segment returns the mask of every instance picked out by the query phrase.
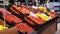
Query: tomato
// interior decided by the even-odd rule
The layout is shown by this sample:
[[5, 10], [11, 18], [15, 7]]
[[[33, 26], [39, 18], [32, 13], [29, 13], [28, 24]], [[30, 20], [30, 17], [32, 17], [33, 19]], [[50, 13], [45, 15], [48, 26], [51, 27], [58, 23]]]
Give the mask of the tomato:
[[12, 22], [12, 21], [16, 23], [22, 22], [21, 19], [13, 15], [7, 15], [3, 16], [5, 15], [1, 16], [6, 19], [5, 20], [9, 21], [7, 22]]
[[11, 13], [3, 8], [0, 8], [0, 12], [4, 15], [6, 15], [11, 14]]
[[34, 29], [29, 26], [25, 23], [19, 23], [21, 24], [17, 24], [16, 27], [18, 30], [24, 33], [27, 32], [32, 32]]
[[35, 17], [31, 15], [27, 16], [38, 24], [43, 24], [45, 21], [44, 20], [39, 18], [40, 17]]

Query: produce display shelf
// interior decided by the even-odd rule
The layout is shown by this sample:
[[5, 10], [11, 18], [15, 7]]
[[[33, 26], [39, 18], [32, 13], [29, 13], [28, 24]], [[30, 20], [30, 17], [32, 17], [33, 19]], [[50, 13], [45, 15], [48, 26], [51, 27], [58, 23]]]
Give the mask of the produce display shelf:
[[[51, 20], [46, 22], [43, 24], [38, 25], [34, 28], [37, 33], [37, 34], [52, 34], [56, 32], [57, 30], [57, 22], [56, 22], [58, 18], [57, 16], [56, 18], [52, 19]], [[21, 16], [21, 13], [16, 9], [18, 13], [19, 12]], [[27, 16], [22, 13], [25, 17]], [[34, 32], [33, 32], [34, 34], [36, 33]], [[12, 7], [12, 6], [11, 5], [11, 7]], [[15, 8], [14, 7], [14, 9], [15, 9]], [[50, 33], [48, 33], [48, 32], [49, 32]]]
[[[58, 18], [58, 16], [56, 18], [54, 18], [48, 21], [45, 21], [43, 24], [38, 24], [35, 21], [28, 17], [27, 17], [28, 15], [27, 14], [24, 14], [17, 9], [11, 5], [6, 9], [13, 14], [12, 15], [14, 15], [17, 16], [18, 18], [21, 18], [24, 23], [27, 23], [28, 25], [34, 29], [33, 32], [30, 33], [27, 32], [25, 34], [32, 34], [33, 33], [33, 34], [54, 34], [57, 31], [57, 22], [56, 22]], [[3, 18], [1, 16], [2, 16], [2, 14], [0, 15], [0, 19], [2, 19], [3, 20]], [[31, 24], [31, 23], [29, 23], [30, 21], [32, 21], [32, 23], [34, 23], [35, 25]], [[6, 20], [7, 24], [9, 23]], [[11, 8], [13, 9], [11, 10]], [[27, 20], [29, 20], [28, 22]], [[14, 27], [14, 26], [11, 26]], [[9, 24], [10, 25], [10, 24]], [[12, 24], [13, 25], [13, 24]]]

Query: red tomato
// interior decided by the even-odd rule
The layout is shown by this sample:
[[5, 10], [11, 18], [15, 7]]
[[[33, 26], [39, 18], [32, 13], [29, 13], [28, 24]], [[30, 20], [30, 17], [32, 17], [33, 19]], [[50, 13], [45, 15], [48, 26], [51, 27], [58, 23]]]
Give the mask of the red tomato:
[[32, 32], [34, 30], [25, 23], [19, 23], [21, 24], [17, 24], [16, 26], [18, 30], [24, 33], [27, 32]]
[[7, 22], [12, 22], [12, 21], [16, 23], [22, 22], [21, 19], [13, 15], [6, 15], [4, 16], [3, 14], [3, 18], [5, 18], [5, 20], [9, 21]]
[[6, 15], [11, 14], [11, 13], [3, 8], [0, 8], [0, 12], [4, 15], [5, 14]]
[[35, 17], [31, 15], [27, 16], [38, 24], [43, 24], [45, 21], [44, 20], [39, 18], [40, 17]]

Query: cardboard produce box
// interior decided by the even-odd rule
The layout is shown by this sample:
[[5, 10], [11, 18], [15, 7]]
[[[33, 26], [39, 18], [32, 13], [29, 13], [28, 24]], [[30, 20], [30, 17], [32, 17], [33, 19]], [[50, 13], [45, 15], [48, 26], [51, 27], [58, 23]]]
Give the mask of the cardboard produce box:
[[18, 34], [18, 32], [16, 28], [17, 27], [12, 27], [14, 28], [10, 28], [6, 30], [0, 31], [0, 34]]
[[[6, 29], [8, 30], [4, 30], [0, 31], [0, 34], [18, 34], [18, 32], [16, 28], [17, 27], [14, 27], [10, 28]], [[0, 19], [0, 25], [4, 25], [4, 21]], [[8, 26], [7, 23], [6, 26]]]
[[0, 19], [0, 25], [5, 25], [2, 23], [4, 23], [2, 19]]

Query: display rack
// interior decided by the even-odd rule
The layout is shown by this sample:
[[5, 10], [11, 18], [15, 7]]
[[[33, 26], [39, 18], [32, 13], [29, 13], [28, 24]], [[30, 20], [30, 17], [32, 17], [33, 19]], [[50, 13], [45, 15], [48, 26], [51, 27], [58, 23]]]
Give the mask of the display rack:
[[[5, 9], [5, 11], [3, 13], [1, 9], [1, 12], [0, 12], [0, 19], [2, 19], [2, 22], [4, 20], [4, 24], [3, 25], [6, 26], [7, 23], [9, 25], [9, 28], [7, 30], [0, 31], [0, 34], [20, 34], [20, 33], [24, 33], [24, 34], [54, 34], [57, 31], [57, 22], [56, 23], [58, 16], [55, 17], [55, 18], [49, 20], [49, 21], [46, 21], [43, 24], [39, 24], [35, 21], [28, 17], [29, 14], [24, 14], [24, 13], [20, 12], [20, 10], [18, 8], [16, 8], [16, 6], [18, 7], [22, 7], [22, 5], [19, 5], [16, 3], [16, 6], [14, 6], [15, 4], [12, 4], [10, 3], [10, 5], [8, 6], [8, 8], [6, 9], [6, 7], [5, 7], [5, 3], [4, 3], [4, 8], [3, 8], [3, 11]], [[27, 31], [30, 28], [26, 27], [27, 30], [25, 32], [20, 31], [21, 29], [20, 30], [18, 29], [20, 27], [18, 26], [18, 28], [17, 27], [16, 25], [20, 24], [21, 25], [21, 23], [24, 23], [26, 24], [33, 29], [33, 32], [29, 32]], [[8, 21], [8, 19], [4, 18], [2, 16], [6, 17], [5, 16], [8, 16], [9, 15], [11, 18], [13, 17], [16, 16], [16, 18], [18, 18], [19, 20], [22, 20], [18, 22], [18, 21], [17, 22], [14, 21], [14, 19], [11, 20], [10, 21]], [[36, 5], [38, 7], [38, 3], [37, 3], [38, 1], [36, 0]], [[23, 8], [25, 8], [29, 10], [28, 8], [26, 8], [27, 6], [23, 6]], [[22, 27], [22, 29], [25, 28], [25, 27]], [[11, 12], [8, 14], [7, 12]], [[13, 15], [13, 16], [10, 16], [10, 15]], [[8, 11], [6, 11], [7, 9]], [[7, 15], [5, 15], [7, 13]], [[33, 23], [32, 25], [31, 23]], [[10, 14], [10, 13], [12, 13]], [[10, 22], [10, 21], [12, 21]], [[23, 25], [23, 26], [25, 26]], [[5, 2], [5, 1], [4, 2]], [[14, 6], [14, 7], [13, 6]], [[34, 9], [35, 10], [35, 9]], [[32, 10], [31, 10], [32, 11]], [[34, 11], [33, 11], [34, 12]], [[37, 12], [37, 11], [36, 11]], [[30, 13], [30, 12], [29, 12]], [[51, 15], [50, 15], [51, 16]], [[39, 16], [38, 16], [39, 17]], [[8, 17], [9, 18], [9, 17]], [[42, 19], [42, 18], [41, 18]], [[16, 20], [16, 19], [15, 19]], [[27, 28], [28, 28], [28, 29]]]

